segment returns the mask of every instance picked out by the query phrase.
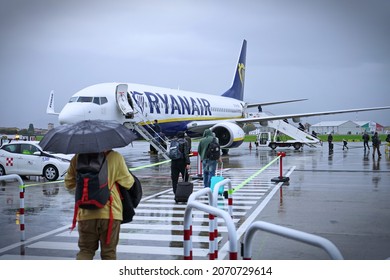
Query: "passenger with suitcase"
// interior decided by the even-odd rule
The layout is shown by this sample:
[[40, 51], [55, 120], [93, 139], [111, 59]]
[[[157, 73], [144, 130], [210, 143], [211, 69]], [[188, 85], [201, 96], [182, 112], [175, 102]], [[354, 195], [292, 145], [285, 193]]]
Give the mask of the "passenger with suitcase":
[[217, 165], [217, 162], [222, 162], [220, 155], [220, 150], [217, 152], [219, 152], [218, 157], [214, 157], [210, 158], [209, 145], [213, 143], [218, 143], [218, 138], [214, 137], [212, 132], [209, 128], [204, 131], [203, 137], [200, 141], [198, 147], [198, 152], [200, 156], [202, 161], [203, 179], [204, 183], [204, 187], [210, 187], [211, 183], [211, 178], [216, 175], [215, 174]]
[[179, 131], [174, 139], [172, 139], [171, 144], [169, 151], [169, 156], [171, 159], [171, 172], [172, 186], [174, 194], [176, 194], [178, 183], [180, 173], [184, 182], [188, 182], [189, 177], [188, 170], [190, 167], [189, 149], [188, 144], [184, 137], [185, 135], [183, 131]]

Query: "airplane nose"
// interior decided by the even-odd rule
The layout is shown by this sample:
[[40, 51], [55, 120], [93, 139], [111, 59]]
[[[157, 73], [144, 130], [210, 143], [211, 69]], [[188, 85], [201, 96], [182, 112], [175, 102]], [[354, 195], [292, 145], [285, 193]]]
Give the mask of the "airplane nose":
[[58, 119], [60, 124], [71, 124], [80, 121], [84, 119], [84, 111], [79, 108], [70, 108], [69, 104], [67, 104], [62, 110], [59, 115]]

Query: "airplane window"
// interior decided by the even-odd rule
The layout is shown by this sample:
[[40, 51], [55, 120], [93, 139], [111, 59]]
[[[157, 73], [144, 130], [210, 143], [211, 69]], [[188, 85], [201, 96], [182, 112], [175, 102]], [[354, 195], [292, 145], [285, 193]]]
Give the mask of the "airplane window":
[[78, 102], [92, 102], [93, 98], [94, 97], [86, 97], [80, 96], [77, 101]]
[[108, 101], [106, 97], [100, 97], [100, 104], [104, 104], [108, 102]]
[[71, 97], [69, 101], [69, 103], [76, 102], [78, 98], [78, 96], [74, 97]]
[[98, 104], [96, 105], [100, 105], [99, 97], [94, 97], [93, 99], [93, 103]]

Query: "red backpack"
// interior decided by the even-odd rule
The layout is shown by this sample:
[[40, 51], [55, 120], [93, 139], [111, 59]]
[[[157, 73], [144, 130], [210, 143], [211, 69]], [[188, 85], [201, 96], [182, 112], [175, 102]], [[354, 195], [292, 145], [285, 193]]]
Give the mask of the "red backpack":
[[79, 208], [93, 210], [103, 208], [109, 201], [110, 205], [110, 216], [109, 229], [107, 235], [106, 243], [109, 245], [113, 220], [111, 191], [108, 185], [108, 169], [106, 155], [103, 153], [79, 154], [78, 156], [76, 166], [76, 181], [75, 204], [73, 221], [72, 225], [72, 229], [74, 229], [76, 225], [76, 221], [78, 210]]

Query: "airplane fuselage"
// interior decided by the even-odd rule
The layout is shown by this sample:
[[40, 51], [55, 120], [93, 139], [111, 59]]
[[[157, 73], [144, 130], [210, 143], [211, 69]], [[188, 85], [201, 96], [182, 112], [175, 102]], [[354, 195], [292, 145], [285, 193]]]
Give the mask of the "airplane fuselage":
[[243, 117], [245, 103], [236, 99], [227, 97], [198, 93], [194, 92], [135, 84], [126, 84], [128, 88], [127, 96], [129, 104], [134, 110], [134, 115], [131, 117], [125, 115], [121, 110], [116, 100], [116, 87], [122, 83], [101, 83], [83, 89], [72, 96], [59, 115], [59, 120], [61, 124], [78, 122], [79, 120], [92, 119], [96, 119], [115, 120], [122, 123], [129, 122], [135, 122], [139, 124], [151, 123], [153, 120], [158, 119], [160, 125], [167, 136], [172, 136], [179, 130], [187, 131], [187, 124], [199, 121], [224, 120]]

